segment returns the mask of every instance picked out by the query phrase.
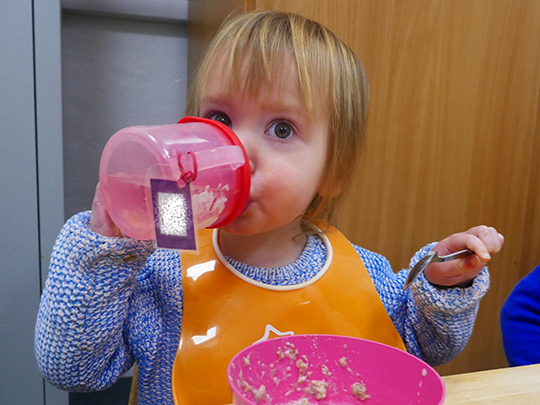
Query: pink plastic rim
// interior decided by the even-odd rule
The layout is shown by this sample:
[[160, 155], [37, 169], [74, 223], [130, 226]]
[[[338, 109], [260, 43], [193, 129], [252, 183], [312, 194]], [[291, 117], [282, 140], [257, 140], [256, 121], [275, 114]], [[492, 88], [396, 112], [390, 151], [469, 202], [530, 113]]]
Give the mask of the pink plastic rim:
[[242, 144], [232, 129], [217, 121], [200, 117], [187, 116], [181, 119], [178, 123], [200, 122], [212, 125], [222, 131], [224, 135], [228, 137], [232, 144], [241, 147], [244, 155], [245, 163], [236, 171], [236, 181], [242, 182], [245, 186], [235, 202], [233, 209], [230, 215], [214, 224], [210, 228], [220, 228], [234, 221], [242, 212], [249, 198], [251, 179], [251, 171], [247, 154]]

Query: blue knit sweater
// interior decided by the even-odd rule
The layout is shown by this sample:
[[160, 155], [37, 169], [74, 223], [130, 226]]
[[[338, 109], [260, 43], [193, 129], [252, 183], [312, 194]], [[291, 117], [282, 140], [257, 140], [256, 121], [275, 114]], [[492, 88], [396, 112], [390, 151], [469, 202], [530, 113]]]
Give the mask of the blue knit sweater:
[[[183, 300], [179, 251], [154, 250], [152, 243], [120, 238], [103, 237], [89, 230], [90, 212], [85, 212], [72, 217], [62, 229], [54, 247], [48, 277], [42, 297], [36, 324], [35, 351], [40, 370], [50, 383], [65, 390], [80, 391], [100, 390], [109, 387], [137, 361], [139, 370], [139, 404], [173, 404], [170, 376], [182, 326]], [[489, 288], [489, 274], [485, 268], [469, 288], [436, 289], [421, 275], [408, 291], [401, 290], [408, 271], [393, 272], [388, 261], [382, 256], [359, 247], [355, 247], [372, 279], [385, 307], [409, 352], [433, 365], [443, 364], [458, 355], [466, 344], [472, 331], [480, 300]], [[313, 276], [326, 260], [326, 247], [318, 236], [310, 234], [304, 251], [295, 263], [280, 269], [253, 268], [228, 258], [233, 266], [248, 277], [271, 284], [297, 284]], [[431, 244], [419, 251], [411, 260], [411, 266], [430, 250]]]
[[516, 285], [505, 302], [501, 310], [500, 317], [501, 327], [505, 354], [510, 366], [516, 366], [540, 363], [540, 264]]

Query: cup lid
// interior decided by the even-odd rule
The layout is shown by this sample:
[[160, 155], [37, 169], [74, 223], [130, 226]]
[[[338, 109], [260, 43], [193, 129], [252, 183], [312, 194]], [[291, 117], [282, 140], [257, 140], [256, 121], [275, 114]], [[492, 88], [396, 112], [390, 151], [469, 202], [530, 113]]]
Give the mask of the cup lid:
[[227, 126], [215, 120], [199, 117], [187, 116], [178, 121], [179, 124], [193, 122], [198, 122], [212, 125], [220, 130], [229, 140], [233, 145], [240, 146], [244, 155], [245, 163], [236, 170], [237, 181], [245, 187], [241, 187], [241, 188], [237, 204], [235, 204], [231, 214], [224, 218], [213, 224], [210, 228], [220, 228], [234, 221], [242, 212], [249, 198], [251, 179], [251, 172], [247, 154], [242, 144], [236, 134]]

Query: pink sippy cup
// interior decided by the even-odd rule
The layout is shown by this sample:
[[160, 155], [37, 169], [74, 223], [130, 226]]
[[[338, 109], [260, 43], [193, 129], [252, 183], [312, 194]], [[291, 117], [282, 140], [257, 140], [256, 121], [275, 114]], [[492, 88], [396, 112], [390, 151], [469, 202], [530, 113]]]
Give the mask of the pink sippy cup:
[[[195, 229], [222, 227], [235, 219], [242, 213], [249, 196], [251, 174], [246, 153], [238, 138], [230, 128], [216, 121], [197, 117], [186, 117], [176, 124], [151, 126], [137, 126], [125, 128], [115, 133], [107, 143], [101, 157], [99, 175], [104, 205], [114, 223], [125, 235], [141, 240], [156, 240], [156, 233], [152, 189], [156, 180], [172, 183], [181, 189], [189, 183], [192, 220]], [[176, 206], [173, 215], [183, 215]]]

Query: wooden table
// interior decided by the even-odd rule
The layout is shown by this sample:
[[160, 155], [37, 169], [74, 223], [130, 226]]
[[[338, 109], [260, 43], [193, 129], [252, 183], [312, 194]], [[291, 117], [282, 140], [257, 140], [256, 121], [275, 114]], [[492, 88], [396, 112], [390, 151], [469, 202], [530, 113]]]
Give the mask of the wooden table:
[[540, 404], [540, 363], [536, 365], [508, 368], [446, 376], [442, 378], [446, 387], [446, 397], [444, 405], [473, 405], [477, 404], [534, 405]]

